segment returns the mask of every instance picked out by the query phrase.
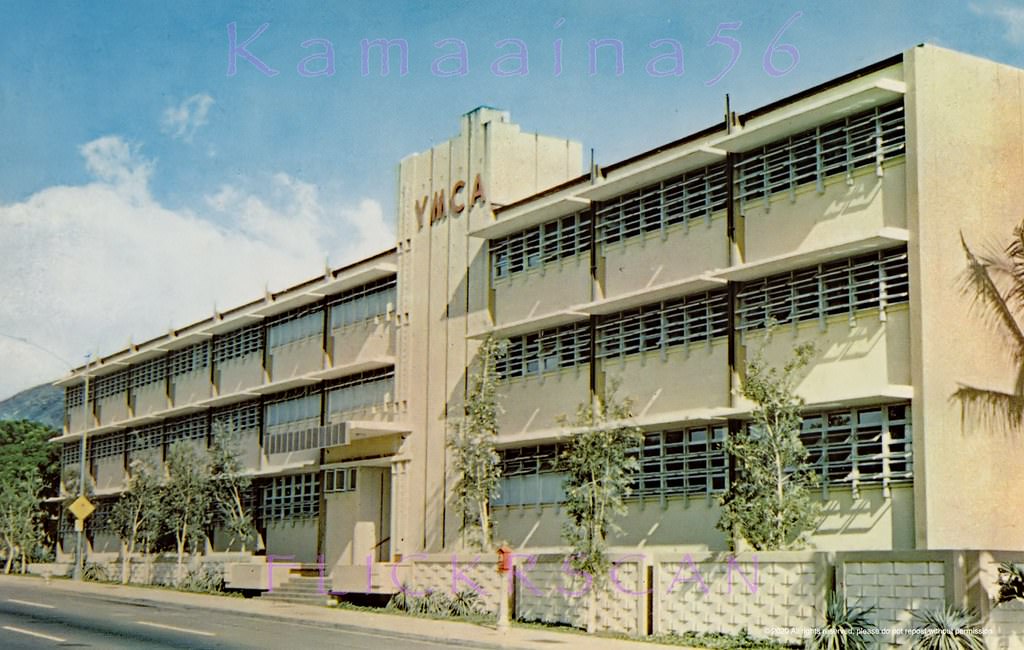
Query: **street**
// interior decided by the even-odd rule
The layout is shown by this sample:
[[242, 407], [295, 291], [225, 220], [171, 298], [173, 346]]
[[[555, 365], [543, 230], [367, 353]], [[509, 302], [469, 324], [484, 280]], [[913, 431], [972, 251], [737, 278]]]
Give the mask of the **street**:
[[380, 634], [320, 627], [313, 623], [291, 623], [278, 620], [262, 620], [257, 616], [165, 603], [137, 602], [123, 598], [53, 589], [40, 582], [31, 580], [8, 580], [0, 584], [0, 646], [6, 650], [66, 646], [109, 649], [174, 648], [287, 648], [296, 650], [317, 647], [364, 649], [375, 648], [437, 649], [450, 644], [417, 641]]

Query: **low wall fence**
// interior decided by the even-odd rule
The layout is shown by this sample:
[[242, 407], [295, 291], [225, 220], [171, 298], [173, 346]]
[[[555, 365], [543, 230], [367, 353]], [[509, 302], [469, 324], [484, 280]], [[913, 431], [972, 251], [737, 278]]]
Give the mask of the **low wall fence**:
[[[503, 587], [509, 595], [514, 618], [586, 628], [590, 589], [596, 589], [597, 629], [638, 636], [689, 633], [747, 633], [754, 637], [800, 644], [825, 623], [825, 604], [830, 593], [836, 591], [850, 607], [870, 608], [869, 618], [876, 628], [868, 645], [878, 650], [907, 647], [924, 632], [914, 613], [954, 606], [977, 611], [987, 647], [991, 650], [1024, 650], [1024, 601], [994, 604], [998, 589], [998, 567], [1003, 561], [1024, 564], [1024, 552], [963, 550], [951, 551], [819, 551], [718, 553], [677, 551], [666, 549], [612, 549], [609, 573], [597, 581], [573, 569], [567, 552], [516, 550], [513, 571], [503, 576], [497, 572], [496, 558], [491, 553], [412, 554], [399, 565], [381, 567], [393, 582], [401, 570], [401, 583], [393, 586], [414, 597], [437, 591], [451, 595], [463, 591], [476, 592], [481, 608], [496, 614]], [[227, 575], [230, 566], [254, 566], [260, 571], [262, 558], [240, 553], [211, 553], [187, 560], [179, 574], [174, 553], [148, 559], [132, 558], [131, 583], [175, 584], [192, 569]], [[120, 583], [122, 564], [116, 553], [91, 554], [88, 565], [100, 566], [107, 579]], [[29, 567], [32, 573], [57, 576], [70, 575], [73, 565], [67, 561]]]
[[[143, 584], [173, 586], [179, 584], [189, 573], [200, 571], [210, 575], [226, 576], [227, 568], [231, 564], [252, 562], [250, 553], [212, 553], [196, 556], [186, 556], [179, 568], [176, 553], [162, 553], [147, 557], [141, 554], [133, 555], [128, 566], [129, 574], [128, 584]], [[117, 553], [92, 553], [83, 567], [91, 579], [108, 582], [122, 583], [123, 562]], [[46, 577], [72, 577], [74, 569], [74, 561], [60, 561], [49, 563], [38, 563], [30, 565], [29, 573]]]
[[[951, 606], [975, 609], [989, 650], [1024, 650], [1024, 603], [1006, 603], [994, 608], [999, 562], [1009, 561], [1024, 564], [1024, 553], [992, 551], [819, 551], [719, 553], [629, 549], [611, 553], [612, 565], [605, 579], [594, 582], [573, 569], [566, 553], [516, 551], [514, 569], [507, 580], [515, 619], [586, 628], [589, 589], [597, 583], [597, 629], [639, 636], [692, 633], [747, 633], [754, 637], [801, 645], [825, 620], [825, 604], [833, 589], [850, 605], [870, 609], [869, 618], [875, 627], [868, 646], [876, 649], [907, 648], [924, 630], [912, 614]], [[412, 567], [406, 589], [408, 593], [476, 591], [488, 612], [496, 613], [501, 580], [491, 554], [422, 554], [409, 559]]]

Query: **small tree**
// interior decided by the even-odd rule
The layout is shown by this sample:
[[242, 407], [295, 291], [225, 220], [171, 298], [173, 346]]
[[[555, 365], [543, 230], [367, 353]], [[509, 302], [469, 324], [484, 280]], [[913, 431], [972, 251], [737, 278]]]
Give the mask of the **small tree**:
[[0, 483], [0, 536], [6, 549], [5, 575], [10, 572], [16, 559], [20, 559], [20, 571], [25, 574], [28, 559], [36, 548], [43, 543], [42, 517], [43, 513], [40, 507], [40, 496], [42, 489], [41, 479], [37, 476], [22, 477], [9, 481]]
[[500, 459], [495, 447], [498, 433], [497, 373], [495, 367], [497, 362], [504, 354], [504, 345], [489, 336], [480, 347], [478, 355], [478, 369], [472, 380], [472, 386], [465, 400], [464, 414], [448, 437], [448, 447], [453, 451], [453, 465], [459, 477], [455, 485], [456, 511], [461, 520], [461, 528], [470, 546], [480, 549], [490, 549], [492, 545], [492, 524], [490, 516], [490, 501], [498, 496], [500, 473]]
[[[801, 413], [804, 401], [794, 392], [798, 374], [809, 362], [815, 348], [812, 343], [796, 346], [792, 357], [781, 370], [767, 365], [762, 346], [748, 364], [741, 394], [755, 404], [751, 425], [729, 437], [725, 446], [735, 465], [735, 478], [721, 499], [722, 512], [717, 527], [728, 534], [741, 537], [756, 550], [777, 550], [799, 544], [799, 536], [815, 526], [819, 516], [820, 504], [812, 497], [811, 488], [816, 482], [816, 475], [806, 466], [807, 452], [799, 437], [802, 422]], [[770, 329], [765, 341], [766, 347], [771, 337]]]
[[[23, 570], [27, 559], [37, 547], [45, 546], [48, 535], [57, 532], [49, 522], [46, 513], [53, 511], [54, 506], [43, 502], [44, 497], [57, 496], [60, 476], [60, 458], [61, 446], [48, 441], [58, 433], [47, 425], [29, 420], [0, 421], [0, 484], [12, 488], [7, 505], [21, 514], [14, 519], [19, 523], [12, 530], [21, 543], [15, 542], [20, 550]], [[27, 503], [34, 498], [34, 524], [27, 519]]]
[[131, 465], [131, 475], [122, 494], [111, 510], [109, 523], [121, 542], [122, 570], [122, 584], [128, 584], [131, 570], [131, 558], [137, 547], [141, 545], [147, 557], [160, 532], [164, 521], [164, 489], [159, 471], [146, 461], [135, 459]]
[[588, 613], [587, 632], [596, 632], [597, 589], [601, 586], [610, 566], [607, 550], [608, 535], [622, 530], [613, 519], [626, 513], [625, 499], [630, 495], [634, 476], [639, 467], [635, 451], [643, 442], [642, 429], [628, 422], [632, 416], [630, 401], [616, 402], [613, 387], [603, 399], [595, 397], [592, 404], [581, 404], [573, 421], [562, 419], [562, 424], [573, 429], [570, 439], [560, 458], [560, 466], [566, 473], [564, 485], [566, 496], [565, 508], [568, 518], [562, 533], [572, 549], [571, 565], [594, 578], [588, 593]]
[[188, 442], [180, 441], [173, 444], [168, 451], [166, 462], [167, 478], [165, 488], [166, 522], [174, 534], [176, 545], [178, 574], [180, 575], [187, 546], [193, 554], [204, 538], [204, 528], [208, 520], [211, 497], [209, 462], [205, 454], [201, 454]]
[[211, 496], [221, 523], [229, 537], [228, 550], [238, 541], [242, 552], [255, 543], [257, 533], [251, 511], [246, 507], [245, 497], [252, 484], [251, 476], [245, 472], [245, 468], [240, 459], [240, 442], [238, 432], [219, 423], [215, 423], [213, 429], [213, 443], [208, 451], [210, 462]]

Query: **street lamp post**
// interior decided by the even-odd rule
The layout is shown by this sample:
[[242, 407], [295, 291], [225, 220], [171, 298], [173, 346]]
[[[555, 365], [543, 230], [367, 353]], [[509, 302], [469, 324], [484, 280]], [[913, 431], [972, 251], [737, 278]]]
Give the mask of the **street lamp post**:
[[[78, 496], [85, 497], [87, 433], [89, 426], [89, 361], [87, 357], [85, 371], [85, 378], [83, 396], [83, 428], [80, 443], [79, 477]], [[77, 582], [82, 580], [84, 557], [84, 520], [76, 518], [76, 557], [73, 577]]]

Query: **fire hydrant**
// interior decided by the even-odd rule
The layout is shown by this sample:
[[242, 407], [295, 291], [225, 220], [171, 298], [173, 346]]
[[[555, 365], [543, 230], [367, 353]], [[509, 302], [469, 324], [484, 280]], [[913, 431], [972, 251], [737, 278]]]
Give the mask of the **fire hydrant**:
[[502, 632], [507, 631], [510, 626], [509, 595], [511, 591], [511, 577], [513, 569], [513, 551], [503, 542], [497, 550], [498, 558], [498, 572], [501, 579], [501, 585], [498, 596], [499, 597], [498, 610], [497, 629]]
[[513, 561], [513, 552], [507, 545], [503, 544], [497, 549], [498, 559], [498, 572], [502, 574], [512, 571]]

